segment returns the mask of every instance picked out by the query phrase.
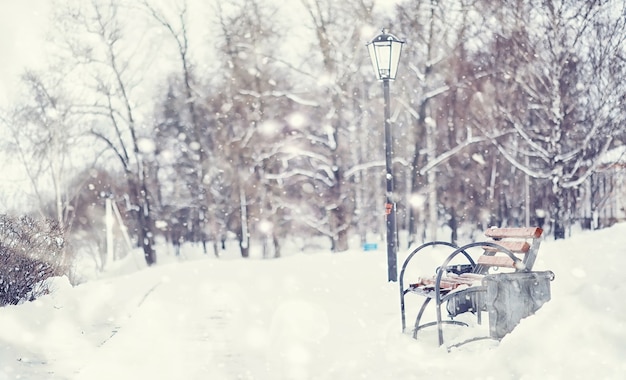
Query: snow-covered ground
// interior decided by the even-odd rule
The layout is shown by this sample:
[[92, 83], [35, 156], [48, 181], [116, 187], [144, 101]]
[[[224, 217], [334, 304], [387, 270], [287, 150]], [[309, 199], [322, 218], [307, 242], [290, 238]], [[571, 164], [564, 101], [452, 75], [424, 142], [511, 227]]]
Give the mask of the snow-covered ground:
[[[400, 331], [399, 292], [397, 283], [387, 283], [385, 249], [365, 252], [358, 250], [340, 254], [317, 252], [298, 253], [278, 260], [223, 258], [193, 254], [194, 247], [186, 247], [187, 260], [176, 261], [164, 254], [161, 261], [167, 263], [93, 281], [72, 288], [66, 280], [55, 280], [53, 293], [34, 302], [0, 309], [0, 379], [405, 379], [448, 379], [463, 375], [467, 379], [623, 379], [626, 375], [626, 291], [624, 269], [626, 265], [626, 223], [605, 230], [579, 233], [567, 240], [555, 242], [549, 238], [543, 242], [535, 270], [553, 270], [552, 299], [500, 342], [485, 340], [467, 344], [450, 352], [437, 346], [436, 329], [423, 330], [416, 341]], [[464, 334], [484, 335], [488, 325], [486, 314], [483, 325], [472, 327], [446, 327], [446, 338], [452, 340]], [[131, 268], [137, 262], [129, 259], [126, 264]]]

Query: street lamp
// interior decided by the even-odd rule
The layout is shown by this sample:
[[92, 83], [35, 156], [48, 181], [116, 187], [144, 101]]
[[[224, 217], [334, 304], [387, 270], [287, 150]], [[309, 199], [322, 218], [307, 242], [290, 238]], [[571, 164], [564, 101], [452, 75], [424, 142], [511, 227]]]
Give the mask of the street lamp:
[[392, 150], [392, 141], [390, 123], [389, 86], [389, 81], [395, 80], [401, 52], [404, 42], [393, 35], [386, 33], [383, 28], [382, 32], [366, 45], [368, 49], [372, 64], [378, 80], [383, 81], [384, 105], [384, 120], [386, 171], [386, 203], [385, 207], [386, 213], [387, 241], [388, 281], [397, 281], [397, 246], [396, 207], [393, 198]]

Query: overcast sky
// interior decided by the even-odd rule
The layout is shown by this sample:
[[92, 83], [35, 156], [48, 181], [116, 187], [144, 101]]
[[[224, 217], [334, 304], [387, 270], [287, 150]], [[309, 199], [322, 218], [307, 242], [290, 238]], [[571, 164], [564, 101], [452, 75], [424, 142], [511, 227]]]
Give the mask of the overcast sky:
[[36, 66], [43, 56], [41, 52], [43, 44], [46, 23], [48, 22], [46, 8], [49, 1], [45, 0], [0, 0], [0, 102], [5, 103], [17, 78], [25, 65]]
[[[37, 67], [43, 60], [45, 56], [42, 51], [44, 47], [45, 34], [49, 22], [47, 14], [50, 0], [0, 0], [0, 106], [5, 105], [10, 97], [20, 74], [25, 67]], [[390, 14], [397, 0], [378, 0], [376, 8]]]
[[[0, 0], [0, 107], [5, 106], [14, 90], [20, 74], [25, 66], [36, 67], [43, 58], [42, 50], [44, 45], [46, 26], [48, 21], [46, 8], [49, 0]], [[26, 180], [17, 163], [10, 161], [8, 157], [0, 154], [0, 162], [3, 168], [0, 178], [0, 211], [4, 212], [8, 209], [21, 207], [19, 202], [25, 200], [19, 195], [24, 193]], [[7, 132], [0, 129], [0, 138], [7, 138], [1, 134]]]

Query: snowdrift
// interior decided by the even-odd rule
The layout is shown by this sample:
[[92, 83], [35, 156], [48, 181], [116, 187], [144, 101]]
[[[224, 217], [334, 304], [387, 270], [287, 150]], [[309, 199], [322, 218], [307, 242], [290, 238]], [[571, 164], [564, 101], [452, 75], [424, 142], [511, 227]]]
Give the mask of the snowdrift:
[[[448, 351], [437, 346], [436, 330], [420, 332], [417, 341], [400, 332], [399, 291], [396, 283], [386, 283], [386, 254], [381, 250], [364, 252], [357, 250], [337, 255], [326, 252], [302, 253], [276, 260], [215, 259], [211, 256], [187, 255], [188, 259], [98, 280], [72, 288], [66, 279], [55, 279], [54, 292], [33, 302], [0, 309], [0, 379], [137, 379], [357, 379], [442, 379], [461, 374], [471, 379], [622, 379], [626, 370], [626, 337], [623, 269], [626, 265], [626, 223], [605, 230], [580, 232], [565, 241], [543, 241], [535, 270], [553, 270], [552, 299], [533, 316], [525, 319], [500, 342], [480, 341]], [[446, 336], [477, 334], [484, 326], [447, 331]]]

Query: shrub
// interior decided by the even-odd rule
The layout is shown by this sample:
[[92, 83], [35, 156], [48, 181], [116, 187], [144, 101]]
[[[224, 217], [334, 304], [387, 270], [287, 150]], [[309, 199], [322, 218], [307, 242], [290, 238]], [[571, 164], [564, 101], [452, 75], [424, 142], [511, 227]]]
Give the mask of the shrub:
[[44, 281], [50, 277], [62, 275], [65, 271], [64, 254], [65, 242], [63, 230], [56, 222], [49, 220], [36, 220], [28, 216], [14, 217], [6, 215], [0, 215], [0, 306], [15, 304], [34, 299], [48, 291]]

